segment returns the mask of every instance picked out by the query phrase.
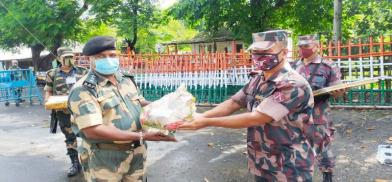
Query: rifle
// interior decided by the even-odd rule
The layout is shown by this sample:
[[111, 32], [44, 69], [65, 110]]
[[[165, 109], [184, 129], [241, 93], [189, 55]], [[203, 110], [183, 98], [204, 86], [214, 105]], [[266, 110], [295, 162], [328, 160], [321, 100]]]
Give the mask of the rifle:
[[52, 110], [52, 111], [50, 115], [51, 119], [50, 124], [50, 129], [49, 127], [50, 131], [48, 132], [55, 134], [57, 132], [57, 128], [58, 122], [57, 117], [56, 110]]

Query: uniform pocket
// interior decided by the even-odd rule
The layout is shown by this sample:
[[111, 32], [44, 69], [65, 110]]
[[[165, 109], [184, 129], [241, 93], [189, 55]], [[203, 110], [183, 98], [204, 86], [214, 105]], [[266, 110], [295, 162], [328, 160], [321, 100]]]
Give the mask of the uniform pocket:
[[91, 157], [90, 162], [92, 167], [98, 169], [102, 168], [107, 169], [108, 169], [112, 172], [114, 172], [118, 171], [120, 166], [122, 165], [126, 166], [129, 165], [130, 159], [132, 159], [133, 153], [129, 153], [125, 151], [105, 150], [100, 149], [96, 149], [95, 151], [94, 149], [94, 155]]
[[324, 75], [320, 74], [314, 74], [313, 77], [312, 84], [311, 82], [312, 88], [312, 89], [317, 90], [325, 87], [326, 85], [326, 79], [327, 79]]
[[128, 95], [129, 100], [130, 99], [134, 105], [140, 105], [140, 98], [138, 94], [134, 94], [130, 93]]
[[106, 110], [111, 109], [119, 105], [120, 104], [120, 100], [118, 99], [114, 93], [109, 93], [111, 94], [108, 94], [98, 98], [98, 102], [100, 103], [101, 109], [105, 111]]
[[90, 156], [88, 151], [87, 149], [83, 147], [79, 147], [78, 150], [80, 161], [80, 163], [84, 171], [88, 171], [89, 169], [89, 160]]

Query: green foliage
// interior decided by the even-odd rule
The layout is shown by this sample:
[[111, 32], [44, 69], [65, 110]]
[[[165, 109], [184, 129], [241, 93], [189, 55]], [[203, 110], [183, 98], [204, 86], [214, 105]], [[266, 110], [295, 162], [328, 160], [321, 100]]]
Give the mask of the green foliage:
[[77, 35], [76, 40], [81, 43], [85, 43], [86, 42], [91, 38], [95, 36], [107, 36], [118, 37], [117, 34], [117, 29], [114, 28], [104, 23], [97, 23], [90, 20], [91, 21], [86, 21], [82, 22], [81, 31]]
[[[300, 0], [295, 1], [283, 0], [180, 0], [170, 11], [172, 15], [180, 19], [184, 19], [189, 25], [202, 31], [208, 31], [213, 36], [222, 29], [226, 29], [233, 33], [234, 37], [250, 42], [251, 38], [250, 34], [253, 32], [265, 31], [265, 30], [281, 28], [292, 29], [301, 33], [313, 31], [319, 27], [323, 27], [324, 25], [318, 22], [319, 17], [307, 16], [321, 10], [328, 9], [324, 6], [331, 6], [327, 3], [320, 4], [321, 0], [313, 2], [314, 1]], [[306, 22], [308, 28], [302, 29], [304, 28], [297, 24], [302, 22]], [[294, 15], [304, 17], [295, 19]], [[314, 11], [309, 11], [309, 9], [314, 9]], [[310, 28], [315, 26], [317, 24], [316, 28]]]
[[389, 0], [380, 0], [374, 1], [366, 0], [368, 1], [358, 0], [343, 0], [343, 22], [342, 26], [343, 34], [348, 38], [353, 37], [374, 35], [376, 36], [386, 34], [392, 34], [392, 2]]
[[[329, 0], [181, 0], [166, 12], [157, 8], [156, 0], [44, 0], [0, 0], [0, 48], [13, 48], [22, 45], [32, 47], [36, 47], [53, 51], [65, 41], [75, 40], [83, 43], [93, 36], [102, 35], [108, 35], [117, 37], [121, 45], [122, 38], [126, 38], [141, 52], [154, 52], [156, 43], [191, 40], [199, 31], [211, 37], [220, 36], [222, 32], [229, 31], [231, 36], [251, 43], [251, 33], [279, 28], [292, 30], [295, 36], [304, 34], [319, 33], [323, 34], [325, 38], [330, 38], [332, 34], [333, 10], [333, 1]], [[343, 0], [343, 22], [342, 29], [344, 38], [372, 35], [392, 34], [392, 8], [390, 0]], [[45, 47], [41, 47], [41, 42]]]
[[[139, 29], [139, 40], [136, 46], [139, 51], [144, 52], [155, 52], [155, 47], [157, 43], [163, 43], [173, 41], [184, 41], [189, 40], [195, 37], [199, 33], [195, 30], [185, 26], [180, 20], [169, 19], [166, 24], [160, 24], [160, 25], [150, 29]], [[189, 47], [180, 47], [180, 50], [189, 50]]]
[[80, 32], [81, 24], [79, 17], [84, 10], [83, 5], [79, 4], [78, 1], [64, 0], [51, 1], [43, 0], [28, 1], [26, 0], [2, 0], [0, 6], [0, 46], [4, 48], [11, 48], [22, 45], [31, 46], [43, 43], [46, 48], [50, 49], [55, 46], [64, 39], [73, 39], [79, 30]]
[[[185, 21], [188, 25], [201, 31], [210, 33], [213, 36], [222, 29], [226, 29], [233, 33], [233, 37], [251, 42], [251, 32], [265, 31], [271, 29], [286, 29], [294, 31], [294, 37], [300, 35], [318, 33], [329, 39], [332, 37], [333, 15], [333, 1], [317, 0], [180, 0], [177, 4], [170, 9], [170, 14], [177, 18]], [[391, 26], [392, 18], [391, 13], [392, 9], [390, 0], [379, 0], [375, 1], [369, 0], [343, 0], [343, 37], [348, 37], [366, 35], [372, 34], [377, 35], [391, 33], [392, 25]]]
[[131, 39], [136, 43], [137, 39], [138, 39], [137, 35], [139, 29], [145, 29], [149, 28], [153, 25], [158, 21], [158, 17], [156, 16], [156, 12], [158, 11], [151, 0], [102, 0], [98, 1], [91, 1], [92, 8], [91, 8], [90, 12], [94, 17], [95, 22], [103, 22], [108, 25], [115, 27], [118, 35], [126, 38]]

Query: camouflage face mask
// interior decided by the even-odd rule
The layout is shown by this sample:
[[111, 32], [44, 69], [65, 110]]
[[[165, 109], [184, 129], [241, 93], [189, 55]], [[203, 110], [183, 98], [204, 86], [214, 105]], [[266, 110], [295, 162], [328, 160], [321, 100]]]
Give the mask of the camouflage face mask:
[[312, 56], [315, 52], [314, 50], [313, 52], [313, 48], [300, 48], [300, 51], [299, 52], [301, 57], [306, 58], [308, 58]]
[[277, 66], [280, 62], [278, 59], [278, 56], [282, 51], [279, 52], [275, 54], [265, 53], [252, 53], [252, 59], [254, 63], [258, 70], [267, 71], [271, 70], [272, 69]]

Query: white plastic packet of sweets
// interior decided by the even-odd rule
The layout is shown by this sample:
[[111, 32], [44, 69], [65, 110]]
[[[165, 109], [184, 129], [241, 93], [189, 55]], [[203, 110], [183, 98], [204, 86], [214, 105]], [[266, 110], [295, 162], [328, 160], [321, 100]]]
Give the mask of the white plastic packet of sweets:
[[166, 126], [170, 125], [172, 123], [180, 121], [191, 121], [196, 111], [195, 97], [190, 93], [187, 90], [185, 85], [181, 85], [176, 91], [168, 94], [164, 96], [160, 99], [153, 102], [146, 106], [142, 109], [140, 118], [142, 122], [143, 129], [147, 131], [158, 131], [163, 133], [167, 135], [170, 133]]

